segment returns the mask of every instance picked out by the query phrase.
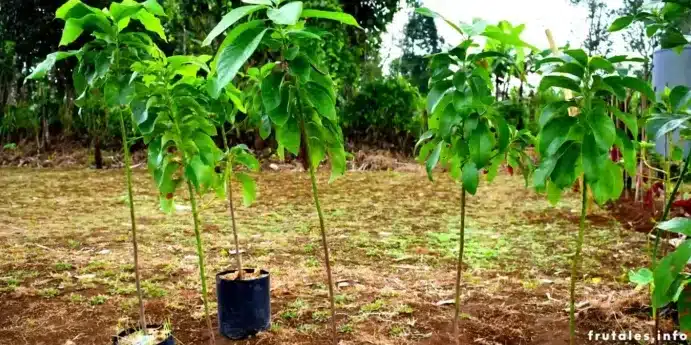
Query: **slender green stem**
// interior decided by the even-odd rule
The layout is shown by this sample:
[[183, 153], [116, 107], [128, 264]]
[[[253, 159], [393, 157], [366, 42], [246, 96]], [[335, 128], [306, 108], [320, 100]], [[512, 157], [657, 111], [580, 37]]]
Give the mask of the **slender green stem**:
[[459, 254], [457, 263], [457, 267], [455, 287], [455, 313], [453, 323], [453, 331], [456, 344], [458, 344], [459, 340], [458, 327], [460, 315], [460, 293], [461, 285], [460, 287], [463, 267], [463, 259], [465, 236], [465, 224], [466, 192], [462, 184], [461, 186], [462, 191], [461, 196], [461, 217], [459, 246]]
[[[669, 215], [670, 210], [673, 203], [680, 187], [683, 182], [683, 178], [686, 174], [691, 160], [691, 149], [684, 160], [683, 166], [680, 175], [667, 200], [662, 216], [659, 221], [662, 222], [666, 220]], [[661, 230], [657, 227], [656, 233], [652, 256], [651, 260], [653, 269], [655, 268], [657, 260], [657, 255], [660, 239], [661, 234]]]
[[337, 335], [335, 313], [335, 302], [334, 295], [332, 274], [331, 270], [330, 259], [323, 214], [320, 206], [315, 169], [310, 159], [310, 149], [308, 137], [305, 131], [304, 122], [301, 122], [301, 130], [306, 150], [306, 156], [305, 158], [308, 163], [312, 189], [313, 198], [318, 215], [320, 227], [321, 239], [324, 252], [325, 265], [326, 269], [330, 303], [331, 320], [331, 324], [333, 343], [335, 345], [337, 344]]
[[[667, 220], [672, 205], [688, 169], [689, 163], [691, 160], [691, 149], [684, 160], [682, 170], [678, 179], [670, 194], [668, 195], [662, 216], [658, 222], [663, 222]], [[657, 228], [655, 235], [655, 240], [652, 253], [651, 264], [652, 271], [654, 271], [657, 263], [658, 250], [661, 236], [661, 229]], [[658, 334], [659, 326], [659, 310], [654, 305], [652, 310], [654, 321], [654, 334]]]
[[576, 284], [580, 263], [580, 258], [584, 239], [585, 223], [587, 211], [587, 184], [585, 178], [582, 179], [582, 200], [579, 231], [576, 246], [576, 250], [572, 262], [570, 285], [569, 315], [570, 337], [570, 344], [574, 345], [576, 341], [576, 330], [575, 307], [575, 294]]
[[[235, 247], [235, 253], [237, 265], [238, 277], [242, 281], [244, 273], [243, 269], [242, 256], [239, 249], [239, 243], [237, 231], [236, 222], [234, 214], [233, 194], [232, 187], [232, 183], [233, 169], [232, 164], [231, 157], [228, 157], [227, 160], [226, 175], [227, 185], [227, 194], [231, 221]], [[225, 151], [228, 152], [229, 148], [224, 127], [222, 124], [221, 132]]]
[[147, 333], [147, 327], [145, 317], [145, 311], [141, 286], [138, 253], [138, 247], [136, 223], [133, 196], [131, 161], [124, 118], [122, 109], [119, 113], [120, 126], [122, 138], [122, 143], [124, 155], [124, 160], [126, 180], [130, 213], [133, 253], [135, 277], [135, 282], [139, 307], [140, 313], [140, 319], [139, 321], [142, 332]]
[[194, 227], [196, 242], [199, 265], [200, 273], [200, 277], [202, 288], [202, 298], [204, 306], [206, 319], [207, 323], [207, 327], [211, 337], [210, 340], [210, 344], [215, 344], [215, 338], [210, 317], [207, 294], [207, 287], [205, 269], [203, 245], [199, 224], [199, 219], [195, 194], [191, 181], [187, 181], [188, 188], [194, 223]]

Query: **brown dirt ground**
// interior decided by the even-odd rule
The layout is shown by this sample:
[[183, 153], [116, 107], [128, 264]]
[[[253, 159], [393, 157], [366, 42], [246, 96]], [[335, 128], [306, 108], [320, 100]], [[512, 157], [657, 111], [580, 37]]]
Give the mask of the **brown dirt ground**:
[[[106, 344], [117, 328], [132, 324], [138, 318], [130, 258], [129, 221], [121, 170], [2, 168], [0, 172], [0, 333], [1, 345]], [[449, 344], [453, 304], [437, 303], [453, 298], [459, 194], [456, 184], [440, 175], [435, 183], [430, 183], [422, 172], [353, 172], [329, 185], [327, 171], [320, 174], [319, 183], [332, 252], [335, 281], [349, 281], [336, 289], [340, 344]], [[491, 186], [484, 182], [477, 195], [468, 198], [467, 266], [463, 274], [461, 344], [568, 344], [567, 302], [571, 247], [577, 228], [578, 196], [569, 192], [557, 207], [524, 187], [521, 178], [500, 175]], [[316, 214], [312, 206], [307, 174], [283, 171], [257, 174], [260, 195], [256, 204], [248, 208], [239, 207], [237, 214], [246, 264], [269, 269], [272, 274], [272, 329], [248, 340], [233, 343], [217, 335], [217, 344], [326, 344], [329, 340], [327, 316], [328, 305]], [[178, 344], [206, 344], [191, 219], [184, 196], [178, 202], [184, 207], [172, 216], [158, 212], [157, 195], [145, 170], [135, 171], [135, 188], [147, 316], [152, 322], [171, 322]], [[622, 226], [604, 210], [597, 209], [590, 215], [579, 287], [579, 344], [588, 344], [587, 331], [643, 330], [650, 330], [645, 291], [634, 291], [627, 281], [626, 272], [647, 263], [645, 234], [622, 231]], [[214, 303], [213, 274], [233, 265], [227, 251], [232, 245], [224, 202], [207, 195], [201, 202], [211, 299]]]

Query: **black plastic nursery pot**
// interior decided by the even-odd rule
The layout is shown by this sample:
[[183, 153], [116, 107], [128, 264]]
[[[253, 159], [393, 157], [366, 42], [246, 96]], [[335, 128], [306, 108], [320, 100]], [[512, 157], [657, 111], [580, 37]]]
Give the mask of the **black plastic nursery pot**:
[[[229, 270], [216, 274], [216, 280], [218, 307], [218, 315], [220, 332], [223, 336], [235, 340], [244, 339], [270, 328], [271, 307], [270, 302], [270, 280], [269, 271], [259, 270], [260, 276], [251, 278], [246, 276], [243, 280], [226, 278], [226, 276], [234, 276], [237, 270]], [[256, 269], [244, 269], [245, 275], [254, 275]]]
[[[119, 333], [111, 339], [113, 340], [113, 345], [122, 345], [121, 340], [123, 338], [139, 331], [139, 328], [130, 328]], [[156, 345], [175, 345], [174, 337], [171, 332], [164, 340], [160, 342], [156, 343]], [[158, 331], [163, 329], [163, 325], [147, 325], [147, 330], [154, 331]]]

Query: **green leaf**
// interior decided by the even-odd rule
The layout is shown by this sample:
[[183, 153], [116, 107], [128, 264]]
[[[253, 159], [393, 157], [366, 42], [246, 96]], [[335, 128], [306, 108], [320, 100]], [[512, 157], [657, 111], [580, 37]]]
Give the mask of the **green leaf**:
[[640, 268], [639, 270], [635, 271], [632, 270], [628, 272], [629, 281], [637, 285], [636, 288], [644, 287], [652, 283], [654, 278], [653, 277], [653, 273], [650, 269], [646, 268]]
[[550, 102], [543, 108], [538, 121], [540, 128], [544, 127], [550, 120], [557, 117], [568, 116], [567, 109], [569, 105], [569, 101], [559, 101], [555, 102]]
[[147, 30], [157, 34], [161, 39], [167, 42], [167, 39], [162, 25], [160, 19], [155, 16], [147, 11], [140, 11], [131, 18], [140, 21], [145, 28]]
[[59, 45], [64, 46], [73, 42], [78, 38], [79, 38], [84, 31], [91, 32], [99, 32], [105, 35], [114, 35], [114, 30], [109, 21], [103, 14], [99, 13], [97, 14], [89, 14], [80, 18], [71, 18], [66, 21], [65, 25]]
[[682, 33], [677, 30], [667, 30], [661, 35], [660, 40], [660, 44], [663, 49], [671, 49], [681, 47], [687, 45], [688, 41]]
[[96, 14], [101, 13], [101, 11], [93, 7], [87, 5], [83, 3], [79, 0], [69, 0], [64, 4], [59, 7], [56, 12], [56, 18], [61, 19], [66, 21], [71, 18], [75, 18], [78, 19], [90, 14]]
[[280, 105], [271, 111], [268, 112], [269, 117], [273, 123], [280, 127], [286, 123], [289, 118], [289, 113], [290, 105], [292, 102], [291, 92], [287, 87], [283, 87], [280, 92], [281, 97], [281, 101]]
[[616, 76], [610, 76], [603, 78], [599, 76], [593, 76], [594, 83], [593, 88], [596, 90], [603, 90], [608, 91], [614, 94], [618, 99], [622, 100], [626, 100], [627, 94], [626, 90], [623, 85], [620, 77]]
[[691, 236], [691, 219], [679, 217], [657, 224], [656, 228], [669, 232], [676, 233], [688, 236]]
[[236, 22], [248, 15], [266, 7], [259, 5], [253, 5], [251, 6], [244, 6], [236, 8], [232, 10], [221, 19], [221, 20], [208, 35], [203, 42], [201, 46], [207, 46], [217, 37]]
[[283, 80], [283, 74], [278, 72], [274, 72], [267, 77], [262, 80], [261, 87], [261, 91], [263, 103], [266, 111], [270, 112], [280, 106], [281, 102], [281, 84]]
[[34, 80], [43, 78], [53, 69], [56, 62], [77, 55], [81, 54], [81, 50], [72, 50], [74, 51], [62, 52], [55, 52], [48, 55], [45, 60], [40, 63], [35, 67], [30, 75], [26, 77], [27, 80], [30, 79]]
[[59, 46], [64, 46], [68, 45], [73, 42], [78, 38], [79, 38], [83, 31], [83, 29], [78, 19], [69, 19], [66, 23], [62, 33], [62, 37], [60, 41]]
[[681, 85], [673, 88], [669, 95], [669, 99], [672, 106], [672, 112], [676, 113], [687, 109], [688, 105], [691, 100], [691, 90], [685, 86]]
[[603, 151], [609, 151], [616, 139], [616, 129], [614, 123], [604, 111], [604, 109], [598, 108], [595, 109], [588, 115], [587, 120], [599, 148]]
[[621, 84], [626, 87], [632, 90], [637, 91], [646, 96], [651, 101], [656, 99], [655, 94], [649, 83], [638, 78], [625, 76], [621, 78]]
[[654, 280], [655, 288], [653, 292], [652, 305], [657, 308], [660, 308], [672, 301], [674, 292], [671, 288], [674, 282], [685, 267], [691, 256], [691, 240], [686, 240], [672, 253], [661, 260], [656, 267], [654, 271]]
[[316, 83], [322, 87], [322, 88], [328, 92], [330, 97], [335, 103], [337, 99], [334, 83], [330, 76], [327, 74], [323, 74], [318, 72], [312, 71], [310, 74], [310, 81]]
[[632, 141], [625, 132], [621, 129], [617, 129], [617, 139], [615, 144], [621, 149], [624, 162], [624, 167], [628, 173], [632, 176], [636, 176], [637, 164], [636, 156], [637, 152]]
[[633, 21], [635, 17], [633, 16], [623, 16], [618, 18], [611, 24], [611, 25], [608, 30], [611, 32], [614, 32], [622, 30], [628, 27]]
[[647, 124], [649, 137], [653, 137], [656, 139], [662, 138], [667, 134], [675, 131], [678, 129], [686, 129], [690, 127], [688, 121], [691, 120], [691, 116], [674, 115], [672, 116], [660, 115], [662, 116], [655, 116], [649, 119]]
[[583, 78], [585, 71], [584, 67], [577, 63], [571, 62], [562, 65], [558, 67], [554, 70], [554, 72], [571, 74], [579, 79]]
[[239, 70], [252, 55], [259, 45], [268, 29], [259, 27], [247, 30], [239, 35], [236, 40], [223, 49], [218, 59], [217, 66], [217, 71], [218, 79], [211, 91], [214, 98], [217, 98], [223, 88], [225, 88], [233, 79]]
[[256, 199], [257, 192], [256, 188], [256, 184], [254, 180], [248, 175], [243, 173], [235, 173], [235, 178], [241, 183], [243, 195], [243, 204], [246, 206], [250, 206]]
[[547, 186], [547, 192], [548, 200], [552, 206], [557, 205], [561, 198], [562, 190], [554, 183], [548, 183]]
[[634, 114], [625, 113], [616, 108], [610, 108], [613, 114], [621, 121], [622, 121], [631, 132], [634, 137], [638, 137], [638, 123], [636, 118]]
[[578, 163], [580, 156], [580, 145], [571, 141], [570, 143], [562, 147], [558, 155], [559, 157], [550, 176], [552, 182], [560, 189], [571, 187], [580, 174], [579, 170], [580, 166]]
[[535, 171], [533, 178], [533, 183], [535, 188], [539, 190], [545, 188], [547, 179], [552, 173], [556, 165], [557, 159], [554, 157], [549, 157], [549, 158], [542, 160], [538, 167]]
[[540, 132], [538, 139], [538, 150], [543, 157], [549, 157], [555, 154], [568, 139], [568, 136], [572, 126], [576, 124], [577, 120], [572, 117], [561, 117], [553, 119], [546, 124]]
[[329, 95], [328, 91], [316, 83], [308, 82], [305, 86], [305, 94], [309, 103], [317, 110], [319, 114], [327, 118], [333, 123], [338, 123], [334, 100]]
[[590, 71], [603, 70], [608, 73], [614, 73], [615, 69], [614, 65], [609, 61], [601, 57], [597, 56], [591, 58], [589, 63], [589, 67]]
[[452, 82], [447, 80], [442, 80], [444, 81], [437, 82], [428, 93], [427, 102], [427, 109], [430, 114], [435, 112], [436, 109], [443, 97], [449, 90], [452, 86]]
[[426, 164], [426, 170], [429, 178], [431, 182], [433, 179], [433, 173], [432, 175], [433, 170], [436, 166], [438, 163], [440, 158], [441, 152], [444, 146], [444, 142], [443, 141], [439, 141], [436, 145], [434, 149], [431, 153], [427, 159]]
[[470, 158], [475, 162], [477, 167], [480, 168], [485, 167], [488, 162], [489, 162], [492, 151], [493, 142], [491, 133], [484, 122], [480, 122], [470, 136], [468, 143], [470, 152]]
[[275, 23], [281, 25], [295, 25], [298, 21], [302, 12], [303, 8], [303, 3], [300, 1], [295, 1], [287, 4], [278, 9], [271, 8], [267, 12], [267, 17]]
[[269, 6], [273, 6], [275, 1], [271, 0], [242, 0], [243, 3], [252, 4], [264, 5]]
[[220, 46], [211, 64], [212, 69], [215, 71], [221, 54], [225, 49], [239, 37], [239, 35], [251, 29], [260, 27], [264, 27], [265, 20], [254, 20], [248, 22], [237, 25], [228, 33], [223, 41]]
[[571, 78], [563, 76], [550, 75], [542, 78], [542, 80], [539, 87], [539, 91], [544, 91], [552, 87], [556, 87], [568, 89], [573, 91], [579, 93], [581, 92], [579, 84], [577, 81]]
[[295, 155], [299, 154], [301, 139], [300, 131], [296, 118], [290, 117], [283, 126], [276, 127], [276, 138], [279, 143], [283, 146], [290, 152]]
[[584, 50], [580, 49], [574, 49], [572, 50], [568, 50], [564, 51], [564, 53], [572, 58], [580, 64], [585, 67], [588, 66], [588, 56]]
[[584, 174], [588, 183], [594, 183], [600, 178], [601, 172], [602, 160], [607, 159], [606, 155], [606, 151], [602, 151], [597, 144], [593, 133], [588, 133], [584, 138], [581, 153]]
[[535, 66], [539, 70], [543, 65], [555, 63], [562, 64], [568, 63], [565, 60], [559, 57], [548, 57], [538, 61]]
[[289, 70], [291, 74], [301, 79], [301, 81], [305, 81], [309, 80], [312, 68], [308, 58], [304, 55], [300, 54], [293, 60], [289, 64]]
[[453, 84], [457, 91], [463, 91], [465, 87], [465, 85], [467, 78], [465, 71], [461, 70], [458, 70], [454, 75], [453, 80]]
[[443, 20], [454, 29], [459, 33], [462, 35], [466, 34], [458, 25], [445, 18], [445, 17], [440, 14], [425, 7], [419, 7], [421, 8], [416, 8], [415, 12], [422, 15], [429, 17], [436, 18], [434, 17], [439, 18]]
[[304, 9], [301, 14], [301, 18], [315, 18], [326, 19], [340, 22], [344, 24], [353, 26], [360, 27], [355, 18], [349, 14], [342, 12], [323, 11], [319, 10], [309, 9]]
[[496, 132], [497, 136], [498, 148], [500, 152], [504, 152], [510, 144], [511, 136], [510, 130], [508, 125], [505, 120], [501, 117], [494, 118]]
[[468, 162], [463, 166], [462, 173], [462, 186], [466, 191], [472, 195], [475, 195], [476, 193], [479, 182], [479, 173], [476, 164], [473, 162]]

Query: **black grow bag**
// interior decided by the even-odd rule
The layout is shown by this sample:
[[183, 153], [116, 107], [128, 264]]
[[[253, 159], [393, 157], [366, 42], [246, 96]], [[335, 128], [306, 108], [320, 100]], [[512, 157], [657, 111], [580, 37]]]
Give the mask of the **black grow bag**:
[[[243, 339], [256, 334], [261, 331], [269, 329], [271, 312], [270, 301], [270, 281], [269, 272], [260, 269], [261, 276], [255, 279], [233, 280], [222, 279], [223, 276], [237, 272], [237, 270], [229, 270], [216, 274], [216, 280], [218, 307], [218, 314], [220, 333], [233, 340]], [[254, 273], [255, 269], [244, 269], [248, 273]]]
[[[119, 345], [119, 339], [139, 331], [139, 328], [131, 328], [121, 332], [117, 335], [112, 337], [113, 345]], [[160, 342], [155, 345], [175, 345], [174, 337], [171, 333], [166, 339]], [[152, 330], [159, 330], [164, 326], [158, 325], [147, 325], [147, 329]]]

